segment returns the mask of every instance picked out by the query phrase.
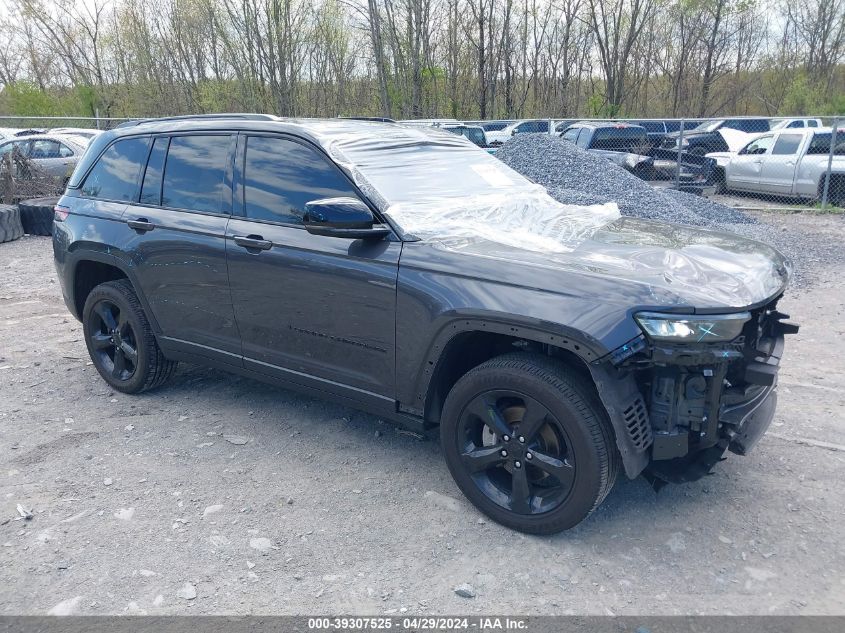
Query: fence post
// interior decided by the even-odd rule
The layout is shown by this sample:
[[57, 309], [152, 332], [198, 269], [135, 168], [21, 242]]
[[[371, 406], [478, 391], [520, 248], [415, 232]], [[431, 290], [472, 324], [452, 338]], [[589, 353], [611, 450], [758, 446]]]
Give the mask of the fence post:
[[832, 170], [832, 164], [836, 142], [839, 119], [834, 117], [832, 125], [831, 139], [824, 185], [821, 203], [821, 210], [825, 211], [827, 207]]
[[678, 141], [677, 163], [675, 184], [677, 190], [680, 190], [680, 183], [682, 164], [682, 158], [685, 124], [685, 120], [682, 118], [680, 125]]

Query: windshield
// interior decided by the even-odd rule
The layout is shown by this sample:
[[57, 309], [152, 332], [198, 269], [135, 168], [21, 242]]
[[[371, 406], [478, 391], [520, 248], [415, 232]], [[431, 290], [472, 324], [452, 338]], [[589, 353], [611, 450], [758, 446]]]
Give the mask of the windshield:
[[377, 135], [352, 134], [332, 136], [327, 145], [329, 152], [361, 188], [398, 226], [404, 235], [444, 242], [487, 240], [519, 248], [548, 252], [568, 252], [589, 234], [620, 217], [617, 206], [613, 204], [589, 207], [562, 204], [551, 198], [543, 187], [533, 183], [464, 138], [439, 130], [395, 125], [381, 129]]

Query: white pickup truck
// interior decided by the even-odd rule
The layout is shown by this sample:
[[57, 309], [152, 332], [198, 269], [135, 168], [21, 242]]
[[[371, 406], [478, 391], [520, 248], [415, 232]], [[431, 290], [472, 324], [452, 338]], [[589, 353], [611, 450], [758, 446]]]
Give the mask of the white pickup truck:
[[[832, 128], [811, 128], [807, 129], [784, 129], [759, 135], [735, 153], [719, 152], [706, 155], [717, 160], [716, 178], [719, 189], [771, 194], [780, 196], [813, 199], [821, 198], [825, 182], [832, 135]], [[839, 129], [837, 133], [828, 195], [829, 201], [839, 204], [845, 202], [845, 129]]]

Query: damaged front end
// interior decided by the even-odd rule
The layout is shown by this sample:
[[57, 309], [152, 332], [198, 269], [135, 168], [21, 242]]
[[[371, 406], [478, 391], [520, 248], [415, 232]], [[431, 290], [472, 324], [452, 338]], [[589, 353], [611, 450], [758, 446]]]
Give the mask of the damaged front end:
[[778, 367], [784, 346], [784, 335], [798, 332], [798, 326], [786, 321], [789, 317], [776, 309], [777, 299], [765, 306], [742, 313], [719, 315], [689, 315], [642, 313], [635, 316], [645, 334], [616, 350], [603, 362], [594, 364], [591, 368], [598, 390], [613, 422], [626, 473], [631, 478], [643, 472], [657, 488], [668, 482], [677, 483], [696, 480], [709, 473], [728, 451], [743, 455], [750, 451], [769, 426], [775, 410]]

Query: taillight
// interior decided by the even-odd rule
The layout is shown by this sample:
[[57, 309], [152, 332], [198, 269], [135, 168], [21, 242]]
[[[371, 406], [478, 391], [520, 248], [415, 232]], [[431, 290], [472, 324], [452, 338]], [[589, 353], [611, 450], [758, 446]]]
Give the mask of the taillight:
[[56, 205], [54, 208], [54, 221], [59, 222], [64, 222], [68, 216], [70, 212], [70, 208], [64, 206]]

